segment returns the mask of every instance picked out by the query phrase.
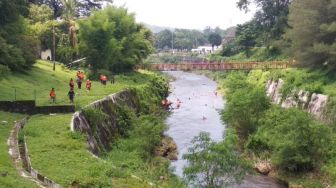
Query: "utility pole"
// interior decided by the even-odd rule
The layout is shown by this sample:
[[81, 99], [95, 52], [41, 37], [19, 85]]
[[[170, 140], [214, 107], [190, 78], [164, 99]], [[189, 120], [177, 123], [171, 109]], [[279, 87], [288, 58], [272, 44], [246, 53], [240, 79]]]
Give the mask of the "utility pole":
[[55, 64], [56, 54], [56, 50], [55, 47], [56, 49], [55, 45], [56, 41], [55, 43], [55, 28], [53, 23], [53, 71], [55, 71]]

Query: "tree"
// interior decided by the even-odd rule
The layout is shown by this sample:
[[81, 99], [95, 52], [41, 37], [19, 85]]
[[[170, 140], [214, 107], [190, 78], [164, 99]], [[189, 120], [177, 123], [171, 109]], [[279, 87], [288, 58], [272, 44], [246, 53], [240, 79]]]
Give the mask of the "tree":
[[296, 60], [298, 60], [303, 66], [320, 67], [329, 67], [336, 68], [336, 53], [335, 55], [336, 47], [336, 0], [322, 0], [318, 1], [308, 0], [300, 0], [298, 1], [293, 1], [291, 8], [290, 6], [289, 23], [291, 28], [286, 35], [291, 42], [292, 46], [291, 50]]
[[[79, 16], [86, 16], [90, 15], [92, 10], [102, 9], [102, 3], [104, 2], [108, 2], [112, 3], [112, 0], [78, 0], [78, 5], [76, 8], [75, 12], [76, 17]], [[54, 12], [54, 19], [55, 19], [63, 15], [65, 10], [63, 9], [65, 8], [63, 2], [62, 4], [62, 0], [27, 0], [31, 3], [40, 5], [44, 4], [50, 7]]]
[[0, 26], [0, 43], [1, 47], [0, 52], [0, 64], [4, 65], [8, 67], [14, 71], [19, 71], [24, 70], [30, 67], [35, 63], [36, 56], [37, 50], [37, 42], [33, 36], [29, 36], [27, 31], [28, 29], [27, 22], [22, 16], [27, 16], [28, 11], [28, 7], [26, 1], [22, 0], [2, 0], [0, 4]]
[[238, 25], [237, 27], [236, 34], [236, 42], [239, 48], [245, 52], [246, 56], [246, 57], [250, 57], [250, 49], [256, 45], [257, 35], [257, 29], [256, 29], [253, 21], [251, 22], [249, 22], [242, 25]]
[[278, 40], [284, 33], [288, 26], [287, 22], [287, 18], [289, 11], [289, 6], [292, 0], [238, 0], [237, 6], [241, 9], [248, 11], [248, 7], [250, 3], [254, 2], [260, 8], [255, 15], [254, 18], [256, 20], [255, 24], [260, 25], [263, 31], [264, 31], [266, 44], [270, 44], [271, 40]]
[[188, 160], [188, 166], [184, 168], [184, 177], [192, 186], [199, 187], [215, 188], [220, 187], [225, 187], [231, 185], [231, 184], [240, 182], [244, 178], [246, 171], [246, 166], [244, 161], [240, 158], [238, 154], [235, 150], [235, 144], [237, 139], [235, 135], [229, 132], [226, 136], [225, 140], [218, 143], [211, 140], [209, 133], [201, 132], [199, 136], [195, 137], [192, 141], [193, 146], [188, 149], [189, 152], [187, 154], [183, 155], [183, 159]]
[[212, 46], [213, 49], [215, 47], [213, 46], [218, 46], [222, 43], [222, 39], [220, 35], [216, 33], [211, 33], [208, 38], [208, 40]]
[[172, 38], [173, 34], [170, 30], [166, 29], [160, 32], [155, 35], [155, 47], [159, 49], [167, 49], [172, 47]]
[[53, 16], [53, 11], [48, 6], [43, 4], [44, 5], [38, 6], [40, 5], [31, 4], [29, 7], [29, 13], [28, 17], [32, 24], [40, 23], [44, 23], [48, 21], [52, 20]]
[[77, 46], [77, 39], [76, 28], [76, 24], [74, 20], [76, 8], [77, 6], [77, 1], [75, 0], [61, 0], [64, 7], [63, 16], [64, 18], [68, 24], [68, 32], [70, 45], [73, 49], [74, 48]]
[[130, 70], [137, 64], [141, 63], [143, 59], [147, 57], [152, 50], [151, 35], [148, 29], [144, 28], [144, 26], [136, 23], [133, 14], [128, 13], [127, 9], [110, 6], [103, 10], [91, 15], [89, 19], [81, 21], [80, 24], [81, 29], [79, 34], [81, 39], [80, 48], [80, 53], [87, 57], [87, 61], [93, 71], [96, 72], [100, 69], [107, 69], [111, 71], [118, 72]]

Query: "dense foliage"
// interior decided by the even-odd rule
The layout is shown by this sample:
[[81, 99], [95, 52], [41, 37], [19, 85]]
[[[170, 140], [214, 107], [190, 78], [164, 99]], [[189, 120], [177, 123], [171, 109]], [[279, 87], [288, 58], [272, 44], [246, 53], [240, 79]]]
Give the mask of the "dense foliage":
[[[66, 1], [74, 1], [76, 5], [76, 11], [75, 9], [76, 16], [85, 16], [90, 15], [91, 11], [94, 10], [101, 9], [102, 7], [102, 3], [105, 2], [113, 2], [110, 0], [93, 0], [95, 1], [89, 0], [65, 0]], [[64, 0], [31, 0], [27, 0], [31, 3], [39, 5], [46, 5], [50, 7], [53, 11], [53, 16], [54, 18], [61, 17], [64, 13], [66, 11], [65, 9]]]
[[[315, 120], [311, 115], [304, 111], [294, 108], [286, 109], [270, 105], [269, 99], [266, 97], [264, 87], [267, 80], [271, 78], [277, 79], [279, 77], [289, 82], [288, 86], [284, 85], [287, 90], [312, 88], [322, 80], [316, 79], [316, 83], [314, 83], [314, 78], [318, 78], [316, 74], [293, 70], [291, 71], [275, 71], [269, 72], [257, 71], [253, 71], [249, 73], [232, 73], [226, 76], [219, 76], [220, 80], [224, 78], [223, 85], [227, 100], [226, 108], [223, 113], [224, 120], [227, 122], [229, 127], [235, 128], [239, 136], [242, 149], [256, 157], [266, 160], [270, 159], [272, 165], [285, 173], [310, 172], [313, 170], [318, 170], [326, 164], [326, 161], [332, 161], [334, 154], [333, 142], [334, 136], [332, 128]], [[290, 93], [283, 93], [284, 97]], [[335, 109], [331, 109], [331, 112]]]
[[318, 1], [310, 0], [299, 0], [297, 1], [293, 1], [290, 11], [289, 18], [289, 23], [291, 27], [287, 34], [288, 39], [291, 41], [292, 49], [291, 47], [292, 54], [302, 65], [306, 66], [321, 67], [325, 66], [329, 67], [336, 68], [336, 54], [335, 56], [336, 47], [336, 0], [322, 0]]
[[331, 148], [332, 137], [330, 128], [320, 123], [318, 123], [307, 113], [294, 108], [290, 109], [282, 109], [279, 107], [274, 107], [267, 111], [267, 112], [260, 121], [257, 133], [251, 137], [247, 145], [247, 147], [255, 151], [258, 156], [264, 152], [270, 153], [270, 157], [274, 165], [276, 165], [283, 169], [296, 172], [299, 171], [308, 171], [320, 167], [322, 163], [326, 160]]
[[136, 23], [133, 15], [128, 13], [127, 9], [113, 7], [112, 6], [106, 8], [102, 11], [94, 13], [88, 20], [81, 21], [80, 25], [81, 29], [80, 34], [81, 41], [80, 46], [80, 52], [87, 57], [87, 61], [93, 71], [97, 71], [100, 69], [107, 69], [114, 72], [118, 72], [132, 69], [136, 64], [140, 63], [148, 56], [152, 49], [151, 40], [151, 32], [141, 25]]
[[270, 102], [265, 93], [263, 87], [249, 83], [246, 76], [242, 72], [237, 74], [230, 74], [226, 79], [225, 85], [226, 89], [227, 97], [227, 102], [226, 107], [223, 113], [224, 120], [232, 126], [236, 128], [240, 136], [244, 139], [248, 138], [249, 135], [254, 133], [257, 127], [258, 121], [262, 117], [264, 112], [269, 108]]
[[28, 68], [35, 63], [36, 57], [38, 50], [37, 51], [38, 41], [34, 37], [28, 34], [28, 25], [23, 16], [27, 16], [28, 12], [28, 5], [25, 1], [21, 0], [2, 0], [0, 4], [0, 26], [0, 64], [8, 67], [14, 71], [23, 70]]

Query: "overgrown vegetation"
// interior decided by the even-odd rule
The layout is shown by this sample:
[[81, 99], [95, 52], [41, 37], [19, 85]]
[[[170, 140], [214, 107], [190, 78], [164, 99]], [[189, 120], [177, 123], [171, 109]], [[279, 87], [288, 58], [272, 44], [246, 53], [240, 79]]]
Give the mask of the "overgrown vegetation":
[[[180, 181], [172, 172], [169, 168], [169, 161], [160, 157], [155, 156], [155, 149], [161, 142], [166, 126], [163, 121], [165, 114], [158, 106], [162, 97], [167, 95], [168, 87], [167, 82], [161, 77], [157, 75], [148, 73], [148, 77], [145, 82], [130, 90], [136, 94], [136, 101], [141, 102], [142, 107], [139, 113], [125, 106], [115, 106], [118, 130], [112, 144], [112, 151], [103, 153], [102, 159], [95, 159], [87, 150], [84, 135], [70, 132], [69, 127], [69, 122], [71, 118], [71, 114], [66, 115], [46, 116], [36, 115], [29, 122], [25, 129], [25, 133], [27, 140], [33, 166], [42, 173], [64, 186], [76, 185], [82, 187], [109, 187], [113, 186], [118, 187], [126, 185], [129, 187], [150, 187], [150, 182], [163, 187], [185, 187]], [[107, 116], [101, 109], [85, 108], [83, 112], [93, 127], [97, 126], [105, 120]], [[52, 143], [50, 140], [51, 136], [53, 139]], [[55, 122], [51, 126], [50, 122]], [[44, 128], [48, 125], [48, 129]]]
[[[224, 91], [227, 101], [223, 114], [223, 118], [227, 122], [229, 127], [234, 128], [237, 132], [239, 136], [240, 149], [248, 156], [252, 156], [264, 160], [270, 160], [272, 164], [277, 170], [278, 177], [282, 178], [292, 183], [307, 186], [321, 187], [327, 183], [332, 186], [335, 182], [331, 181], [335, 178], [333, 170], [335, 163], [335, 154], [336, 148], [334, 147], [335, 133], [333, 129], [333, 122], [329, 125], [323, 124], [319, 122], [308, 113], [299, 109], [284, 109], [270, 104], [268, 97], [266, 97], [264, 88], [267, 80], [281, 78], [285, 80], [285, 88], [292, 89], [306, 89], [316, 85], [313, 81], [320, 83], [321, 88], [329, 88], [334, 83], [329, 80], [324, 82], [320, 82], [321, 76], [315, 72], [310, 72], [301, 70], [289, 69], [291, 70], [271, 71], [252, 71], [248, 73], [237, 72], [228, 74], [222, 73], [210, 74], [217, 80]], [[319, 90], [313, 89], [308, 91], [318, 92]], [[314, 174], [312, 178], [309, 174]]]

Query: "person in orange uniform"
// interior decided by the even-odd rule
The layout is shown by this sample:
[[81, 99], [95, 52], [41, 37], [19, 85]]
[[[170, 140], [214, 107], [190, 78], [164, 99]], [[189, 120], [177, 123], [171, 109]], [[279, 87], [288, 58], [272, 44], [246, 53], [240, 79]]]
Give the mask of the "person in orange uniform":
[[79, 69], [76, 74], [77, 78], [79, 78], [81, 73], [81, 71]]
[[88, 79], [87, 79], [86, 84], [86, 88], [89, 92], [91, 89], [91, 81]]
[[56, 95], [55, 90], [53, 87], [50, 92], [50, 98], [52, 103], [56, 103]]
[[102, 75], [102, 83], [105, 87], [106, 84], [107, 78], [105, 75]]

